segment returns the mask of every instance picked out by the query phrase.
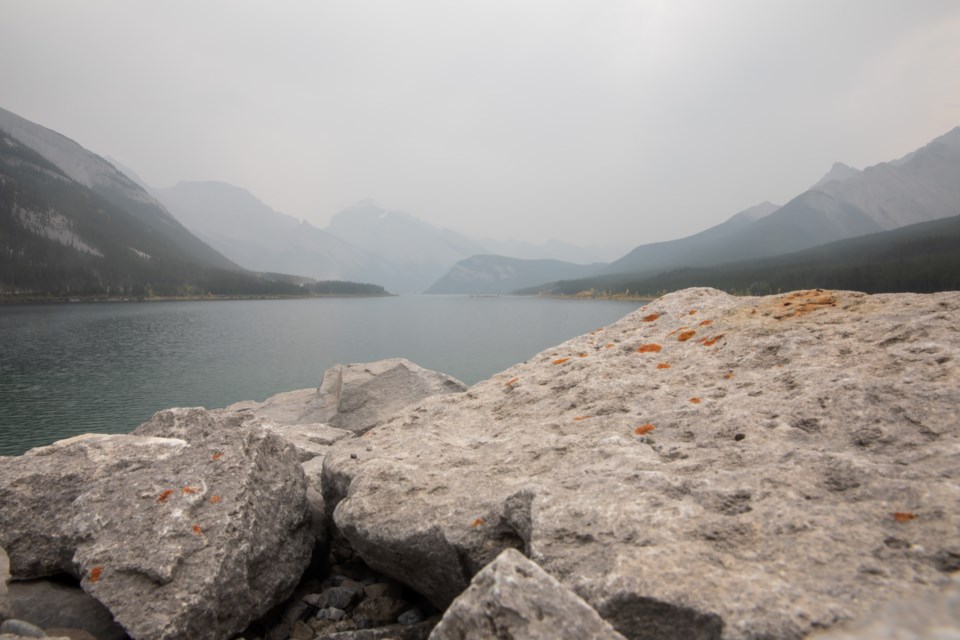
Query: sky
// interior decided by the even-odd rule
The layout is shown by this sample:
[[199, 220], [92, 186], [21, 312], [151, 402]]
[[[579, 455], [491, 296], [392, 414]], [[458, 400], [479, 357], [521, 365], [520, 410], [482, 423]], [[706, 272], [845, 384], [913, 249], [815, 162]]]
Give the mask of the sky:
[[219, 180], [246, 188], [271, 207], [322, 227], [339, 211], [364, 198], [478, 238], [566, 241], [581, 245], [632, 245], [687, 236], [764, 200], [782, 204], [816, 182], [836, 160], [859, 167], [897, 158], [960, 124], [960, 3], [953, 0], [524, 0], [368, 0], [257, 2], [238, 0], [84, 0], [0, 0], [0, 106], [68, 136], [96, 153], [118, 159], [154, 187], [166, 187], [182, 180]]

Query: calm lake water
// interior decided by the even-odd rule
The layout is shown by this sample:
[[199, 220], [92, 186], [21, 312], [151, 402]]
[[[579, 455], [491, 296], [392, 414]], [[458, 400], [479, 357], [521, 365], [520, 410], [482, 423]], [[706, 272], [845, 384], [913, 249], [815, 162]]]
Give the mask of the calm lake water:
[[611, 323], [637, 308], [640, 303], [504, 297], [404, 296], [392, 298], [78, 304], [0, 307], [0, 455], [17, 455], [26, 449], [85, 432], [121, 433], [130, 431], [158, 410], [175, 406], [221, 407], [240, 400], [261, 400], [280, 391], [319, 386], [324, 370], [332, 365], [402, 357], [473, 384], [562, 341]]

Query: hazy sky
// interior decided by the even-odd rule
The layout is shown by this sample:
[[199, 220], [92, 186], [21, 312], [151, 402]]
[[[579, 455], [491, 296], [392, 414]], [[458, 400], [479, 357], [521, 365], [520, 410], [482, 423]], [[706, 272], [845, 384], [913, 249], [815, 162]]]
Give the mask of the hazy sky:
[[478, 237], [630, 244], [686, 236], [765, 199], [782, 203], [816, 181], [836, 159], [859, 167], [900, 156], [960, 124], [960, 2], [953, 0], [646, 1], [589, 0], [263, 1], [0, 0], [0, 105], [127, 164], [155, 187], [182, 180], [220, 180], [245, 187], [276, 209], [323, 226], [336, 211], [363, 198]]

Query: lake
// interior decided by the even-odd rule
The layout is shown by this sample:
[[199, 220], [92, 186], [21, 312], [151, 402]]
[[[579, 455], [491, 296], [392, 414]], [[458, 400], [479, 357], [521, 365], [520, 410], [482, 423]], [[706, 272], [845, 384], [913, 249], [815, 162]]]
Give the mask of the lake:
[[473, 384], [563, 341], [613, 322], [640, 306], [638, 302], [554, 299], [527, 297], [403, 296], [384, 298], [325, 298], [317, 299], [0, 306], [0, 455], [17, 455], [30, 448], [86, 432], [127, 433], [161, 409], [177, 406], [222, 407], [240, 400], [261, 400], [278, 392], [319, 386], [324, 370], [334, 365], [401, 357]]

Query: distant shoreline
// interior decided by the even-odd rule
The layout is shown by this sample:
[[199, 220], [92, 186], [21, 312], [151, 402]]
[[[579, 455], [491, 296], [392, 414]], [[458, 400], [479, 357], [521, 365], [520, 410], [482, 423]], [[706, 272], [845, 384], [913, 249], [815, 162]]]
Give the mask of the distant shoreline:
[[656, 297], [627, 294], [602, 294], [584, 295], [544, 294], [537, 294], [536, 297], [553, 299], [574, 300], [582, 300], [589, 301], [593, 300], [612, 301], [618, 301], [641, 302], [647, 303], [656, 299]]
[[0, 295], [0, 305], [39, 304], [117, 303], [168, 302], [183, 302], [265, 300], [288, 300], [322, 298], [369, 298], [392, 297], [396, 294], [316, 294], [294, 295], [218, 295], [196, 296], [152, 296], [148, 297], [108, 296], [6, 296]]

